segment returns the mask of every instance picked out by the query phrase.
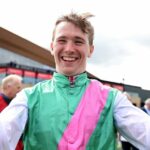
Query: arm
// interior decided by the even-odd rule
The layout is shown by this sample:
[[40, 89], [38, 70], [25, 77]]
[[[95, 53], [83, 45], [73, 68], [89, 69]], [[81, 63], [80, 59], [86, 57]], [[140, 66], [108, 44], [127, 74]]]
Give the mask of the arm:
[[132, 105], [130, 101], [128, 100], [124, 94], [118, 93], [118, 94], [115, 100], [114, 107], [114, 117], [116, 126], [119, 132], [131, 143], [141, 150], [150, 150], [150, 143], [149, 145], [150, 139], [150, 117], [146, 114], [140, 109]]
[[23, 131], [24, 130], [27, 119], [28, 108], [27, 105], [27, 98], [24, 92], [22, 90], [21, 92], [17, 94], [16, 98], [14, 98], [10, 104], [0, 113], [0, 149], [10, 150], [14, 150]]

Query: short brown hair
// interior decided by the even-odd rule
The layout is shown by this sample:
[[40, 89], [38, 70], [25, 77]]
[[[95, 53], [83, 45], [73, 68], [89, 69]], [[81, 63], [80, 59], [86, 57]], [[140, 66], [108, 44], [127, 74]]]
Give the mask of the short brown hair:
[[55, 24], [55, 27], [53, 31], [52, 41], [54, 41], [55, 35], [55, 31], [58, 24], [62, 22], [68, 22], [73, 23], [73, 24], [81, 29], [83, 33], [87, 33], [88, 34], [89, 44], [92, 45], [93, 45], [94, 35], [94, 29], [90, 22], [87, 20], [89, 17], [93, 17], [93, 15], [89, 13], [84, 13], [79, 15], [79, 14], [72, 12], [70, 14], [66, 15], [64, 15], [58, 18]]

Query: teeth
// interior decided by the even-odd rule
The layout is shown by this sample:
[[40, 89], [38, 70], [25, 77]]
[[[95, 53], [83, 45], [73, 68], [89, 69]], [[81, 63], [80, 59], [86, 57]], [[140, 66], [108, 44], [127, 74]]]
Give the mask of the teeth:
[[76, 59], [77, 58], [69, 57], [63, 57], [63, 60], [68, 61], [75, 61]]

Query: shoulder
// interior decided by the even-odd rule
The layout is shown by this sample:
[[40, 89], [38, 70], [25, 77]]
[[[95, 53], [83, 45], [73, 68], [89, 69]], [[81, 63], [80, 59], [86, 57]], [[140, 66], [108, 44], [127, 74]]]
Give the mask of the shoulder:
[[32, 87], [25, 88], [24, 91], [26, 93], [31, 93], [29, 94], [43, 90], [50, 85], [51, 81], [52, 80], [46, 80], [41, 82], [40, 82], [35, 85]]
[[91, 79], [91, 84], [96, 87], [100, 89], [102, 92], [104, 90], [110, 92], [115, 93], [119, 92], [119, 90], [109, 86], [105, 85], [101, 82], [97, 80], [93, 79]]
[[25, 94], [28, 98], [28, 99], [32, 99], [36, 97], [38, 97], [44, 94], [51, 93], [52, 93], [53, 90], [54, 92], [54, 87], [53, 80], [46, 80], [41, 82], [40, 82], [35, 85], [32, 87], [26, 88], [23, 90]]
[[107, 100], [114, 102], [118, 94], [119, 92], [120, 94], [120, 91], [116, 89], [109, 86], [105, 85], [99, 81], [97, 80], [91, 80], [91, 85], [93, 88], [94, 94], [96, 90], [97, 94], [98, 93], [100, 97], [105, 97], [105, 99], [109, 99]]
[[145, 108], [145, 107], [140, 108], [145, 112], [147, 112]]

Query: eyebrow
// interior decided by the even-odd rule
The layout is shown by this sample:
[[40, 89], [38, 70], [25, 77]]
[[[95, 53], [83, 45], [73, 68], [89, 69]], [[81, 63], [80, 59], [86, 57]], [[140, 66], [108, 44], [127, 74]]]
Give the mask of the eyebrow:
[[[76, 36], [72, 38], [76, 40], [82, 40], [80, 41], [85, 42], [87, 41], [83, 38], [79, 36]], [[69, 37], [65, 36], [61, 35], [63, 36], [58, 37], [56, 40], [63, 39], [67, 39]]]
[[[67, 36], [65, 35], [62, 35], [58, 36], [58, 38], [67, 38]], [[74, 36], [74, 38], [84, 40], [82, 37], [78, 36]]]
[[79, 39], [83, 41], [86, 41], [84, 39], [78, 36], [75, 36], [75, 39]]

